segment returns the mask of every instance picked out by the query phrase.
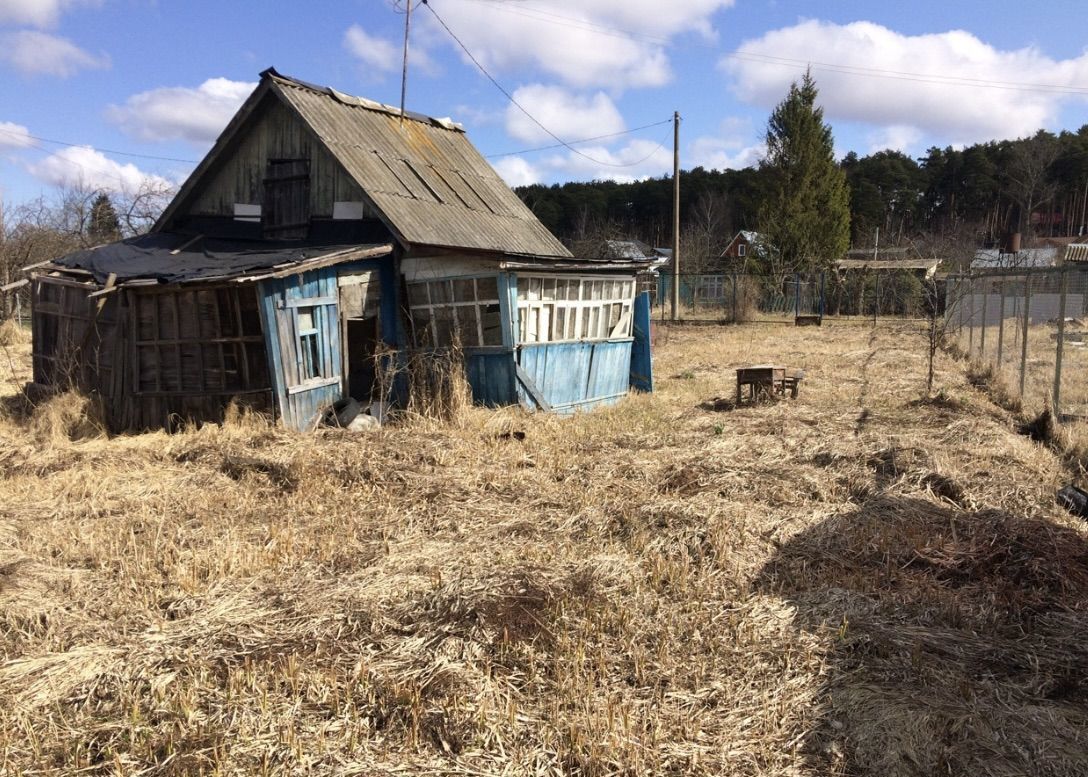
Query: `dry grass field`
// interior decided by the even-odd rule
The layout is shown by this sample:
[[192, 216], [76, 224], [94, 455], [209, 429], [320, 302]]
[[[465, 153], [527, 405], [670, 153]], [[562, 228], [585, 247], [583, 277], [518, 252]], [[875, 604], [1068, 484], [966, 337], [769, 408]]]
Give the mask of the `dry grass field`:
[[[303, 438], [242, 416], [219, 428], [103, 439], [81, 399], [63, 395], [28, 413], [15, 394], [27, 375], [28, 344], [10, 330], [0, 338], [0, 461], [0, 774], [7, 775], [563, 775], [1088, 775], [1088, 531], [1054, 504], [1054, 490], [1072, 476], [1052, 451], [1017, 434], [1011, 417], [966, 383], [963, 365], [940, 357], [937, 399], [922, 402], [925, 345], [914, 331], [899, 326], [751, 327], [662, 331], [655, 354], [658, 393], [570, 419], [470, 409], [443, 423], [418, 418], [362, 438], [332, 431]], [[736, 365], [777, 360], [808, 371], [798, 400], [734, 409], [729, 399]]]

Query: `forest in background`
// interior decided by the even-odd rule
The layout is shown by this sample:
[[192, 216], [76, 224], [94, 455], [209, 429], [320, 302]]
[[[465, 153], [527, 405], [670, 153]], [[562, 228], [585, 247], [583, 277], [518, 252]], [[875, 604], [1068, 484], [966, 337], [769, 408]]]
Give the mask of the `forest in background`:
[[[1020, 140], [980, 143], [962, 149], [933, 147], [919, 159], [889, 149], [862, 157], [851, 151], [840, 162], [850, 188], [851, 242], [855, 248], [872, 248], [879, 228], [881, 246], [915, 246], [920, 252], [950, 260], [970, 258], [976, 248], [997, 246], [1008, 233], [1021, 232], [1025, 249], [1042, 237], [1088, 234], [1088, 128], [1088, 124], [1075, 131], [1045, 132]], [[664, 177], [626, 183], [600, 181], [517, 187], [515, 191], [549, 229], [571, 246], [588, 245], [603, 238], [634, 238], [656, 247], [671, 246], [673, 179]], [[681, 172], [681, 244], [686, 267], [694, 272], [719, 253], [738, 230], [760, 230], [759, 215], [769, 187], [764, 165], [746, 169], [718, 171], [699, 167]]]

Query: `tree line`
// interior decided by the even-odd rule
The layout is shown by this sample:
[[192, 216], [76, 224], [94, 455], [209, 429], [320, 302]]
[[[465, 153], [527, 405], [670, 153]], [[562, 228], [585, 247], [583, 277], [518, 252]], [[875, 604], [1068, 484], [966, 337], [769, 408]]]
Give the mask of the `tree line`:
[[[791, 169], [798, 158], [831, 151], [831, 135], [815, 102], [815, 85], [807, 76], [774, 111], [768, 125], [768, 157], [757, 166], [740, 170], [709, 170], [699, 166], [680, 173], [681, 247], [685, 267], [695, 271], [713, 261], [739, 229], [782, 234], [781, 220], [790, 221], [799, 235], [825, 237], [842, 231], [837, 244], [804, 259], [802, 263], [829, 264], [848, 247], [913, 246], [926, 255], [951, 260], [968, 260], [978, 247], [1000, 247], [1011, 233], [1021, 233], [1024, 248], [1044, 238], [1088, 234], [1088, 124], [1076, 131], [1040, 132], [1022, 139], [979, 143], [961, 149], [932, 147], [920, 159], [890, 149], [863, 156], [853, 152], [819, 172]], [[544, 224], [572, 248], [603, 237], [637, 239], [657, 248], [671, 246], [673, 181], [670, 176], [627, 183], [599, 181], [518, 187], [516, 192]], [[789, 202], [785, 195], [807, 176], [817, 175], [820, 183], [835, 190], [834, 179], [841, 175], [846, 184], [842, 193], [823, 192], [824, 204]], [[826, 197], [843, 199], [848, 213], [847, 220], [827, 215], [836, 208]], [[825, 213], [803, 225], [809, 207], [823, 208]]]

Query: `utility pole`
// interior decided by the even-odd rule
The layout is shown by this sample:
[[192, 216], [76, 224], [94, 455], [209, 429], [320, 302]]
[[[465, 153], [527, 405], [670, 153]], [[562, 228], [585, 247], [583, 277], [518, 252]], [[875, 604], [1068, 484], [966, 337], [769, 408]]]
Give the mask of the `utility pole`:
[[673, 212], [673, 249], [672, 253], [673, 265], [673, 290], [671, 308], [671, 318], [674, 322], [678, 320], [680, 305], [680, 195], [679, 172], [679, 137], [680, 115], [678, 111], [674, 111], [674, 155], [673, 178], [674, 183]]
[[406, 92], [406, 88], [408, 69], [409, 39], [411, 11], [412, 9], [412, 0], [406, 0], [405, 24], [403, 54], [402, 82], [400, 106], [400, 122], [403, 126], [405, 112]]

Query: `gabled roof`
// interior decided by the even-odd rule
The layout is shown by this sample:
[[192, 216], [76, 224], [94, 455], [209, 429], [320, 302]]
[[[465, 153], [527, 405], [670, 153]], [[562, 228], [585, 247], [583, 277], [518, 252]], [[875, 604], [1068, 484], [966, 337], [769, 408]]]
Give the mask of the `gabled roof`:
[[326, 149], [362, 189], [393, 233], [405, 244], [530, 256], [571, 258], [570, 252], [544, 227], [473, 146], [461, 128], [447, 119], [437, 119], [406, 112], [402, 118], [398, 109], [284, 76], [270, 68], [262, 73], [261, 83], [220, 137], [215, 146], [187, 182], [156, 226], [165, 225], [195, 188], [195, 182], [212, 167], [265, 95], [270, 93], [290, 107]]

